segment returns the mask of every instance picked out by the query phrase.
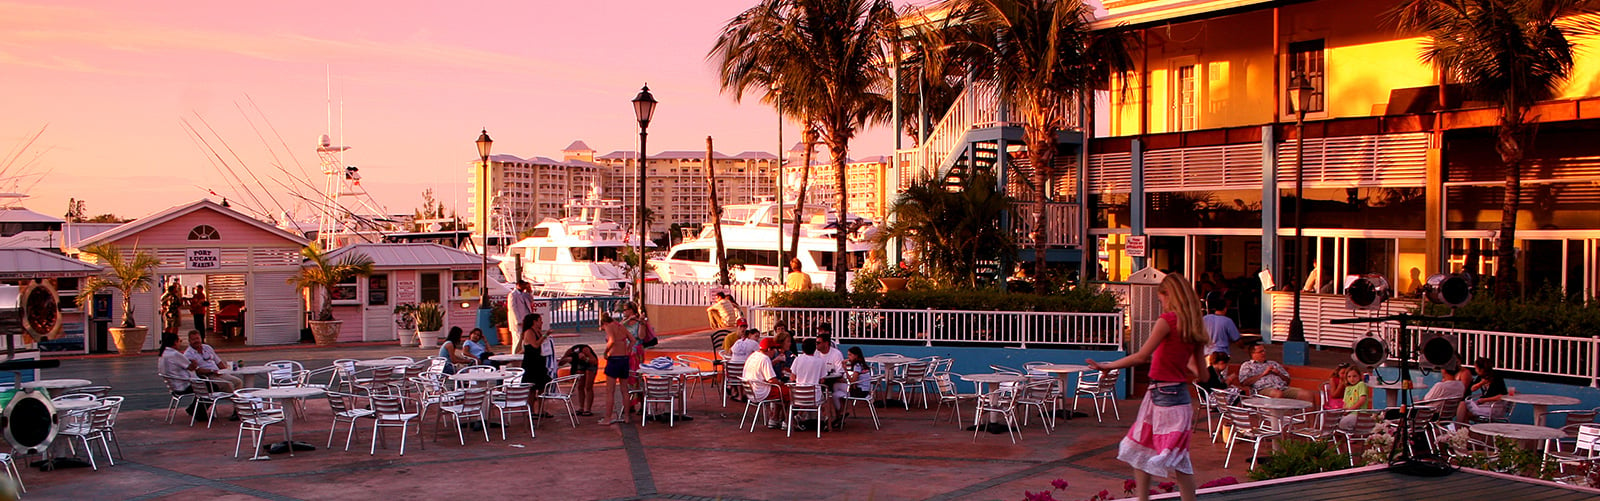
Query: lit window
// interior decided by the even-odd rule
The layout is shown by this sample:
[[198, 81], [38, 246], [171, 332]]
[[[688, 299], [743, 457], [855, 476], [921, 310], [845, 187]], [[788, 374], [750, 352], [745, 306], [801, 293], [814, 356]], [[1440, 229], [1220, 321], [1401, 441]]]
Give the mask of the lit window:
[[[1285, 81], [1286, 87], [1295, 75], [1303, 75], [1309, 82], [1313, 89], [1306, 105], [1305, 112], [1310, 113], [1324, 112], [1325, 102], [1325, 88], [1324, 39], [1313, 40], [1289, 43], [1289, 60], [1288, 77]], [[1297, 111], [1292, 108], [1292, 99], [1285, 99], [1287, 114], [1293, 114]]]

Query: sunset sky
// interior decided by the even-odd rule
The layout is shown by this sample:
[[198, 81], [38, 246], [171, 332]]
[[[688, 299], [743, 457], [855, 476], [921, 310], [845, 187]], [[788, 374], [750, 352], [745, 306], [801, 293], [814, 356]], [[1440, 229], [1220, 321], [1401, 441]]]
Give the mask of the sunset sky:
[[[86, 200], [88, 212], [134, 217], [208, 196], [208, 189], [238, 201], [245, 196], [220, 171], [220, 162], [183, 126], [186, 120], [257, 192], [263, 206], [294, 204], [280, 184], [321, 186], [314, 141], [325, 132], [352, 148], [343, 163], [360, 167], [368, 188], [390, 212], [407, 212], [420, 204], [422, 190], [432, 186], [441, 200], [464, 207], [466, 167], [477, 156], [473, 142], [480, 128], [489, 129], [496, 153], [559, 158], [561, 149], [578, 138], [601, 152], [636, 149], [636, 130], [630, 101], [646, 81], [661, 104], [650, 127], [650, 151], [703, 149], [705, 135], [715, 136], [718, 151], [775, 150], [778, 146], [776, 112], [749, 97], [742, 106], [721, 93], [706, 54], [722, 25], [756, 0], [467, 2], [283, 1], [276, 2], [60, 1], [0, 4], [0, 153], [11, 159], [2, 189], [28, 192], [27, 208], [60, 216], [70, 196]], [[863, 133], [851, 148], [854, 157], [890, 154], [893, 134], [883, 129]], [[279, 197], [274, 205], [245, 173], [247, 168]], [[788, 145], [798, 138], [792, 125], [785, 130]], [[328, 131], [330, 82], [334, 123]]]

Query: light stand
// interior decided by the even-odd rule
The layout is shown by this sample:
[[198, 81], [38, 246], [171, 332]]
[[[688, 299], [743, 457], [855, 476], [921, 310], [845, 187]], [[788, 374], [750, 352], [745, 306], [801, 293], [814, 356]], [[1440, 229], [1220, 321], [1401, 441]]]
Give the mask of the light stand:
[[1389, 455], [1389, 470], [1404, 475], [1433, 477], [1447, 475], [1455, 470], [1444, 458], [1430, 452], [1426, 446], [1418, 447], [1414, 431], [1413, 400], [1411, 393], [1413, 382], [1410, 369], [1415, 361], [1407, 328], [1410, 322], [1417, 319], [1459, 321], [1472, 321], [1463, 317], [1437, 317], [1400, 313], [1378, 317], [1338, 319], [1330, 320], [1331, 324], [1377, 323], [1393, 321], [1398, 322], [1398, 350], [1396, 357], [1399, 362], [1399, 376], [1401, 387], [1399, 394], [1399, 415], [1398, 436]]

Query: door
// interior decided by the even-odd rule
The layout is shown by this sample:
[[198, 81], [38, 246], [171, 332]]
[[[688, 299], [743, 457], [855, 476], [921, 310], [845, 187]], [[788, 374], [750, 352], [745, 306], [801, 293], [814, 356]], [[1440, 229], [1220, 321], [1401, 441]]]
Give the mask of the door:
[[391, 297], [390, 278], [388, 273], [376, 273], [367, 277], [366, 298], [363, 317], [363, 341], [380, 341], [397, 339]]

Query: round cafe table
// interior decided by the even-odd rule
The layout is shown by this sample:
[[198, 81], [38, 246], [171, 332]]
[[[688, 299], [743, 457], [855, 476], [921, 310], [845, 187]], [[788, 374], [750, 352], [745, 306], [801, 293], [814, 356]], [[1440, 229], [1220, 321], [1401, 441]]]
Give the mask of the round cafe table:
[[1242, 400], [1240, 404], [1264, 410], [1273, 419], [1279, 430], [1283, 429], [1283, 421], [1290, 412], [1301, 411], [1313, 407], [1312, 403], [1307, 401], [1289, 398], [1254, 397]]
[[1549, 406], [1561, 406], [1576, 405], [1580, 403], [1579, 399], [1565, 396], [1540, 394], [1517, 394], [1500, 396], [1501, 400], [1532, 405], [1534, 409], [1534, 418], [1533, 425], [1541, 427], [1545, 426], [1545, 418]]
[[1562, 430], [1540, 426], [1509, 423], [1484, 423], [1470, 426], [1472, 432], [1488, 436], [1505, 438], [1514, 440], [1521, 444], [1527, 445], [1534, 441], [1543, 441], [1547, 448], [1550, 440], [1565, 438], [1566, 434]]
[[488, 358], [488, 360], [504, 364], [519, 363], [525, 358], [523, 354], [517, 353], [519, 354], [505, 354], [493, 355]]
[[105, 404], [101, 400], [80, 399], [70, 399], [72, 400], [53, 401], [52, 404], [58, 413], [64, 413], [89, 409], [97, 408]]
[[[888, 390], [888, 381], [894, 377], [898, 366], [918, 361], [918, 359], [895, 354], [881, 354], [865, 358], [865, 362], [883, 365], [883, 392], [877, 392], [884, 401], [884, 407], [889, 407]], [[909, 409], [909, 404], [899, 403]]]
[[395, 367], [409, 365], [416, 362], [399, 359], [372, 359], [370, 360], [360, 360], [354, 363], [358, 368], [372, 368]]
[[[971, 374], [959, 376], [965, 381], [973, 382], [978, 396], [976, 408], [981, 409], [984, 399], [988, 398], [989, 393], [988, 386], [995, 384], [1017, 383], [1026, 380], [1026, 376], [1014, 374], [990, 373], [992, 374]], [[997, 427], [1005, 427], [1003, 423], [996, 423], [992, 414], [989, 418], [989, 431], [993, 433], [999, 433], [1007, 430], [1003, 429], [996, 431]], [[975, 409], [974, 426], [978, 426], [983, 413]]]
[[[1049, 364], [1047, 365], [1034, 366], [1030, 370], [1056, 375], [1060, 381], [1062, 395], [1066, 395], [1069, 382], [1070, 374], [1081, 373], [1092, 369], [1086, 365], [1072, 364]], [[1072, 419], [1074, 413], [1070, 410], [1063, 409], [1065, 418], [1069, 420]]]
[[220, 374], [237, 376], [242, 379], [246, 387], [254, 387], [256, 376], [270, 373], [280, 368], [266, 365], [258, 365], [254, 366], [244, 366], [237, 369], [221, 369], [217, 371]]
[[[294, 399], [307, 398], [321, 395], [325, 393], [324, 389], [313, 387], [279, 387], [252, 391], [247, 394], [251, 397], [272, 400]], [[284, 414], [286, 434], [290, 440], [269, 445], [268, 452], [274, 453], [288, 452], [292, 458], [294, 450], [315, 450], [315, 446], [304, 442], [292, 441], [295, 412], [285, 409]], [[252, 457], [251, 460], [261, 460], [270, 459], [268, 456]]]
[[28, 390], [41, 389], [55, 391], [73, 389], [93, 385], [92, 381], [84, 379], [47, 379], [24, 382], [18, 385], [19, 389]]

